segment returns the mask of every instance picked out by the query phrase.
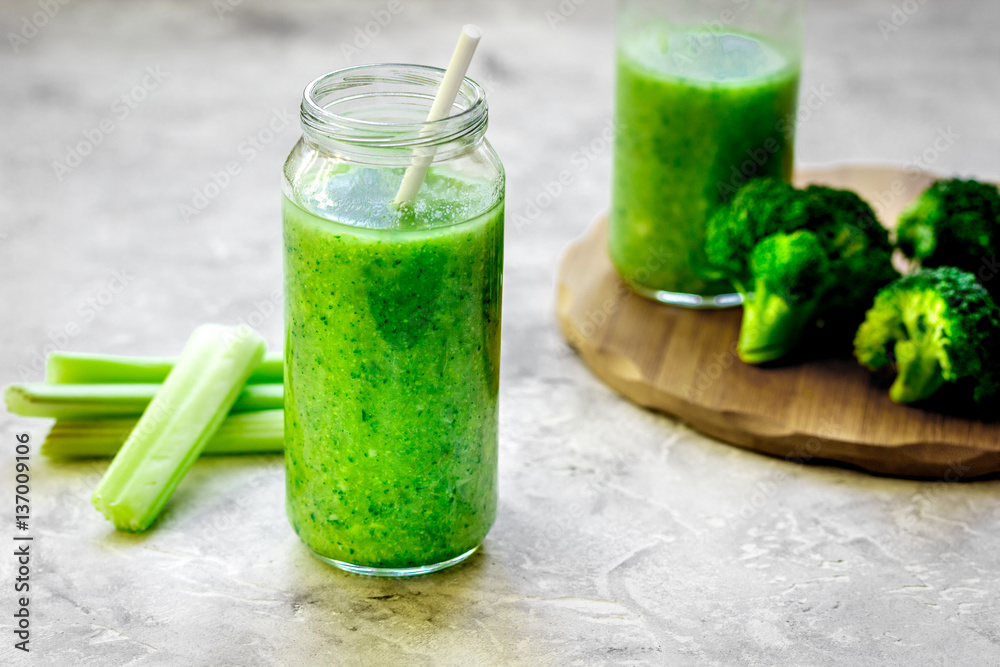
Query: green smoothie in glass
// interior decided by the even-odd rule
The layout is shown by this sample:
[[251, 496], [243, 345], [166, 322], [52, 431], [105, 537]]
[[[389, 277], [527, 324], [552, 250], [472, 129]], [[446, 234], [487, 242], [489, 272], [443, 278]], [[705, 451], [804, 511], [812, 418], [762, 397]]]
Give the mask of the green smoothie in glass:
[[800, 65], [763, 39], [736, 31], [681, 27], [665, 23], [651, 22], [621, 31], [617, 59], [616, 133], [609, 243], [610, 258], [624, 280], [639, 293], [676, 305], [721, 306], [739, 303], [730, 285], [713, 278], [702, 255], [706, 219], [748, 178], [772, 175], [790, 179], [793, 161], [793, 124]]
[[[341, 135], [355, 136], [340, 126], [332, 144], [308, 131], [286, 164], [283, 210], [286, 333], [285, 350], [286, 415], [285, 424], [287, 515], [298, 536], [323, 560], [355, 572], [395, 576], [428, 572], [460, 561], [478, 547], [494, 522], [497, 508], [498, 394], [504, 201], [502, 169], [480, 134], [478, 139], [438, 149], [441, 159], [431, 166], [413, 206], [397, 207], [393, 202], [406, 168], [393, 151], [353, 146], [367, 158], [338, 159], [333, 149], [353, 150]], [[428, 71], [410, 66], [369, 66], [384, 68], [367, 76], [386, 79], [385, 89]], [[428, 137], [404, 126], [384, 143], [398, 143], [401, 133], [421, 142]], [[482, 91], [469, 82], [465, 94], [474, 97]], [[310, 136], [320, 144], [319, 151], [310, 146]]]

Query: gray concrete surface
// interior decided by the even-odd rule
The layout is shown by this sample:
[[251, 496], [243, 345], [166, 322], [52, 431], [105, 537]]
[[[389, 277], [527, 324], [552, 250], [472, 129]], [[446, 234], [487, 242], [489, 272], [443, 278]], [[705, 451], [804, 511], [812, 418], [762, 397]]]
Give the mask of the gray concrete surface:
[[[559, 251], [608, 203], [609, 155], [605, 148], [576, 160], [611, 119], [612, 6], [605, 2], [563, 2], [567, 20], [549, 25], [558, 0], [490, 2], [402, 0], [402, 9], [352, 60], [445, 63], [459, 24], [475, 20], [487, 32], [471, 74], [487, 84], [492, 110], [491, 139], [509, 171], [502, 389], [502, 500], [499, 520], [479, 556], [452, 571], [409, 581], [372, 580], [339, 573], [309, 556], [284, 520], [282, 462], [275, 456], [197, 462], [157, 528], [144, 536], [116, 535], [87, 502], [105, 463], [56, 464], [32, 457], [31, 654], [13, 650], [13, 437], [26, 429], [39, 443], [46, 424], [2, 416], [0, 470], [0, 663], [14, 665], [340, 665], [999, 664], [1000, 483], [950, 484], [881, 479], [846, 470], [798, 466], [740, 451], [629, 404], [596, 381], [562, 342], [554, 325], [552, 284]], [[273, 345], [281, 344], [281, 323], [270, 299], [280, 287], [279, 165], [299, 133], [294, 118], [302, 87], [314, 76], [347, 63], [344, 47], [385, 3], [234, 0], [139, 3], [69, 0], [29, 38], [11, 41], [44, 5], [42, 0], [5, 0], [0, 7], [0, 209], [0, 382], [41, 377], [34, 363], [49, 342], [67, 349], [147, 354], [176, 353], [196, 323], [253, 318]], [[825, 1], [810, 6], [803, 89], [827, 91], [802, 117], [799, 164], [870, 161], [904, 164], [929, 147], [942, 127], [959, 137], [932, 161], [933, 169], [1000, 178], [999, 4], [987, 2], [896, 1], [898, 30], [882, 36], [878, 21], [893, 21], [892, 1]], [[529, 224], [512, 223], [562, 169], [573, 169], [573, 183]], [[187, 220], [180, 212], [232, 160], [241, 172]], [[95, 144], [75, 167], [67, 163], [67, 146]]]

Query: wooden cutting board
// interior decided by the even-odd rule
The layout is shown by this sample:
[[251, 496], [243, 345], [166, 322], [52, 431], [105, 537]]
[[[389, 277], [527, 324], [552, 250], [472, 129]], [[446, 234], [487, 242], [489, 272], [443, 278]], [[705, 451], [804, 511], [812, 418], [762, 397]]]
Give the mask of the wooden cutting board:
[[[969, 419], [892, 403], [887, 392], [891, 377], [873, 375], [850, 358], [797, 362], [764, 368], [743, 364], [734, 353], [742, 310], [698, 311], [665, 306], [635, 295], [621, 283], [607, 256], [605, 215], [566, 250], [559, 269], [557, 307], [562, 333], [597, 377], [635, 403], [676, 416], [702, 432], [747, 449], [802, 462], [840, 462], [878, 474], [956, 480], [1000, 472], [1000, 422]], [[897, 213], [935, 178], [931, 175], [881, 167], [857, 166], [797, 173], [796, 184], [818, 183], [853, 189], [871, 203], [883, 222], [896, 220]]]

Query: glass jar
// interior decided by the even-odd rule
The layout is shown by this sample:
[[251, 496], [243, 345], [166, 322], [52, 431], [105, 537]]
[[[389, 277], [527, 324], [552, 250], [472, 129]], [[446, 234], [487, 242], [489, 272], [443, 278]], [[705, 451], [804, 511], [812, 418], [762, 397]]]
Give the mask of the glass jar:
[[693, 307], [722, 307], [739, 304], [742, 298], [707, 265], [703, 251], [706, 221], [747, 179], [765, 176], [791, 179], [797, 95], [801, 56], [801, 16], [797, 0], [620, 0], [618, 14], [615, 148], [609, 238], [609, 256], [624, 281], [638, 293], [665, 303]]
[[[285, 445], [287, 516], [301, 539], [320, 559], [352, 572], [390, 576], [422, 574], [460, 562], [476, 550], [493, 524], [497, 506], [498, 395], [505, 180], [501, 162], [484, 136], [489, 118], [483, 88], [466, 78], [449, 117], [432, 123], [425, 120], [444, 73], [441, 69], [407, 65], [368, 65], [339, 70], [318, 78], [306, 88], [301, 107], [302, 137], [285, 162], [283, 188], [285, 315]], [[399, 207], [392, 202], [413, 156], [434, 157], [413, 205]]]

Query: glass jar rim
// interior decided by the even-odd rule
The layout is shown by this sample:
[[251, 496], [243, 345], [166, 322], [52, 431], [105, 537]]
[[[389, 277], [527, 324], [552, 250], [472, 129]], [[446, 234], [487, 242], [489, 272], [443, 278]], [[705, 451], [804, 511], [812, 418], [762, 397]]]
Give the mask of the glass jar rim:
[[[426, 100], [428, 110], [446, 70], [431, 66], [395, 63], [357, 65], [331, 71], [312, 80], [304, 89], [300, 113], [303, 132], [321, 143], [331, 142], [359, 148], [380, 149], [411, 149], [419, 147], [442, 146], [470, 136], [484, 133], [488, 119], [488, 108], [484, 88], [468, 77], [464, 77], [455, 102], [463, 108], [437, 121], [410, 121], [396, 122], [355, 117], [331, 111], [330, 106], [369, 97], [400, 101]], [[351, 95], [351, 90], [376, 83], [409, 87], [409, 92], [392, 92], [384, 90]], [[427, 93], [414, 92], [426, 87]]]

